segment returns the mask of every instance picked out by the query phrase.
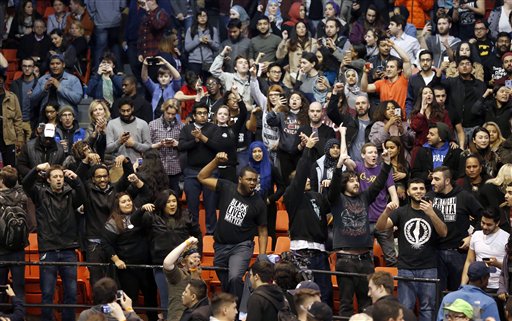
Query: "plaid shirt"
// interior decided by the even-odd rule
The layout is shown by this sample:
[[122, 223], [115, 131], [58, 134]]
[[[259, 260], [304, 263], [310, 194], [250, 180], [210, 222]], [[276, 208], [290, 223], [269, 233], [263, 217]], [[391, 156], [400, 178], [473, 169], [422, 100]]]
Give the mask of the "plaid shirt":
[[149, 12], [143, 17], [139, 27], [137, 44], [138, 54], [143, 56], [144, 58], [156, 55], [159, 51], [158, 46], [161, 39], [166, 29], [170, 23], [170, 18], [166, 11], [160, 7]]
[[[174, 123], [167, 127], [164, 125], [163, 116], [159, 118], [154, 120], [149, 123], [151, 143], [155, 144], [167, 138], [171, 138], [175, 139], [179, 141], [179, 138], [181, 130], [185, 125], [179, 121], [175, 120]], [[159, 151], [163, 166], [167, 175], [175, 175], [181, 173], [181, 168], [179, 162], [179, 154], [177, 148], [163, 147], [159, 149]]]

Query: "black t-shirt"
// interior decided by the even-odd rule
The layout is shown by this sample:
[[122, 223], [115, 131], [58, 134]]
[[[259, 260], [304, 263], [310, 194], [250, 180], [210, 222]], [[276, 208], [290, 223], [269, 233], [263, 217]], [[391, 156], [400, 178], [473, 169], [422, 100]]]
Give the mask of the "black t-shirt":
[[[439, 237], [430, 218], [422, 211], [413, 209], [410, 205], [406, 205], [397, 209], [389, 216], [394, 225], [398, 227], [399, 234], [398, 243], [399, 248], [398, 269], [418, 269], [437, 268], [437, 262], [436, 258], [437, 254], [437, 242]], [[441, 220], [443, 220], [442, 214], [437, 209], [433, 209]]]
[[[459, 247], [461, 240], [469, 235], [468, 232], [471, 222], [479, 222], [483, 209], [482, 205], [478, 201], [470, 192], [461, 189], [461, 187], [457, 186], [449, 193], [444, 195], [431, 193], [433, 197], [433, 207], [439, 210], [443, 215], [445, 224], [447, 225], [448, 232], [447, 236], [439, 240], [439, 249], [455, 249]], [[470, 217], [474, 218], [471, 221]]]
[[218, 179], [216, 189], [219, 196], [219, 209], [220, 215], [215, 229], [214, 238], [215, 242], [223, 244], [237, 244], [248, 240], [252, 240], [257, 233], [258, 226], [267, 226], [267, 215], [265, 203], [257, 193], [250, 196], [243, 196], [237, 192], [237, 184], [227, 180], [222, 179]]

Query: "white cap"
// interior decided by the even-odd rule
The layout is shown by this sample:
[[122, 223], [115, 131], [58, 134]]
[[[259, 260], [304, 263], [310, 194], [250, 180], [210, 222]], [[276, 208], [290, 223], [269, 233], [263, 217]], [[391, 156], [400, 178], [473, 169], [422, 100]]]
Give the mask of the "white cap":
[[55, 136], [55, 128], [56, 128], [54, 124], [47, 123], [44, 128], [43, 137], [48, 138], [54, 138]]

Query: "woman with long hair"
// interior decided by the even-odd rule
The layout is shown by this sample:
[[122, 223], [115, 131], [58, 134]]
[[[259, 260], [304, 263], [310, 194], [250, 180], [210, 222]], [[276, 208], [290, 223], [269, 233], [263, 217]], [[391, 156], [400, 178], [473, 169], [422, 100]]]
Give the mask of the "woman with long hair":
[[[154, 203], [149, 203], [142, 206], [141, 211], [136, 211], [134, 215], [131, 217], [131, 221], [134, 226], [149, 226], [149, 250], [152, 264], [161, 265], [168, 253], [192, 236], [199, 240], [198, 248], [202, 250], [202, 235], [198, 223], [193, 221], [187, 209], [180, 206], [178, 195], [175, 191], [167, 189], [158, 193]], [[166, 278], [161, 268], [157, 268], [153, 270], [154, 278], [158, 288], [160, 296], [160, 306], [167, 314], [167, 309], [169, 302], [172, 307], [177, 306], [177, 299], [181, 304], [181, 292], [172, 289], [168, 289]]]
[[410, 115], [410, 127], [416, 132], [415, 146], [421, 146], [427, 142], [427, 136], [430, 124], [434, 124], [437, 122], [444, 122], [452, 131], [453, 129], [452, 122], [447, 111], [438, 104], [437, 103], [434, 98], [434, 94], [432, 88], [426, 86], [421, 88], [419, 92], [413, 109]]
[[[58, 122], [58, 116], [57, 118], [58, 112], [58, 108], [52, 105], [46, 105], [42, 110], [41, 114], [39, 118], [39, 123], [49, 123], [54, 125], [57, 126]], [[42, 134], [42, 132], [40, 133], [37, 134]]]
[[482, 157], [483, 161], [483, 171], [491, 177], [495, 176], [498, 169], [498, 157], [496, 153], [492, 150], [490, 142], [490, 134], [488, 130], [483, 127], [477, 127], [473, 132], [471, 139], [469, 143], [469, 147], [460, 154], [461, 163], [461, 169], [458, 173], [463, 173], [462, 166], [464, 166], [464, 162], [465, 158], [471, 154], [478, 154]]
[[371, 28], [366, 31], [366, 32], [364, 36], [364, 43], [366, 46], [366, 54], [365, 59], [368, 59], [375, 55], [379, 54], [377, 43], [377, 38], [378, 40], [379, 36], [377, 29]]
[[100, 157], [104, 161], [105, 152], [106, 146], [106, 127], [110, 118], [110, 111], [109, 107], [108, 102], [104, 100], [96, 99], [91, 102], [89, 106], [89, 116], [90, 122], [88, 127], [86, 131], [86, 140], [91, 147]]
[[253, 141], [249, 147], [249, 166], [258, 172], [258, 183], [255, 191], [261, 196], [267, 206], [267, 223], [268, 235], [272, 237], [274, 248], [276, 240], [276, 222], [277, 208], [276, 203], [284, 193], [286, 187], [279, 171], [276, 166], [272, 165], [269, 153], [265, 145], [262, 141]]
[[215, 57], [215, 52], [219, 49], [220, 45], [219, 34], [218, 30], [209, 23], [207, 9], [199, 9], [196, 13], [195, 18], [190, 28], [186, 31], [185, 40], [185, 50], [188, 54], [188, 69], [192, 70], [206, 79], [209, 74], [208, 67], [212, 64]]
[[492, 211], [497, 215], [501, 215], [500, 207], [504, 205], [505, 197], [504, 199], [505, 190], [506, 186], [512, 182], [512, 164], [504, 164], [500, 169], [495, 177], [488, 180], [486, 182], [480, 189], [480, 198], [479, 200], [483, 207]]
[[289, 176], [296, 167], [299, 159], [298, 155], [297, 144], [300, 140], [298, 136], [298, 130], [301, 126], [309, 123], [307, 111], [309, 106], [309, 102], [303, 94], [299, 91], [293, 91], [290, 95], [287, 104], [282, 104], [279, 99], [275, 109], [267, 115], [266, 121], [268, 125], [277, 127], [279, 130], [279, 143], [277, 153], [282, 175], [285, 182], [289, 182]]
[[236, 86], [233, 86], [230, 91], [227, 91], [224, 96], [224, 104], [219, 107], [215, 115], [215, 122], [218, 127], [214, 141], [218, 146], [220, 151], [226, 152], [229, 160], [219, 166], [219, 178], [227, 179], [233, 182], [237, 182], [237, 166], [238, 160], [237, 149], [239, 148], [240, 134], [245, 135], [244, 127], [247, 119], [247, 109], [237, 90]]
[[87, 60], [88, 44], [86, 39], [84, 35], [85, 30], [84, 29], [81, 22], [76, 20], [73, 20], [70, 25], [69, 30], [69, 35], [67, 35], [69, 40], [69, 45], [74, 47], [77, 59], [76, 64], [73, 66], [75, 73], [81, 76], [85, 76], [87, 69]]
[[[259, 83], [256, 75], [257, 73], [256, 69], [253, 65], [250, 70], [251, 74], [250, 85], [251, 95], [258, 107], [252, 110], [248, 124], [248, 129], [256, 133], [256, 139], [263, 141], [269, 152], [272, 163], [276, 165], [278, 147], [280, 134], [279, 129], [275, 126], [269, 125], [266, 120], [268, 114], [273, 111], [279, 105], [286, 104], [285, 90], [279, 85], [272, 85], [269, 87], [267, 95], [263, 94], [260, 89]], [[260, 127], [261, 133], [257, 132]]]
[[399, 136], [392, 136], [385, 140], [384, 145], [388, 151], [390, 155], [391, 159], [391, 164], [393, 168], [393, 178], [401, 205], [405, 204], [407, 201], [407, 195], [406, 193], [410, 170], [410, 163], [407, 157], [405, 149]]
[[480, 189], [490, 178], [483, 170], [483, 164], [484, 162], [482, 158], [479, 154], [472, 154], [467, 156], [464, 163], [465, 167], [465, 173], [463, 177], [457, 179], [456, 183], [460, 186], [465, 190], [472, 193], [480, 202], [481, 197]]
[[365, 36], [369, 30], [373, 29], [374, 30], [383, 29], [384, 26], [381, 20], [380, 14], [377, 8], [371, 3], [367, 8], [363, 15], [360, 16], [359, 19], [352, 24], [349, 35], [349, 39], [351, 44], [362, 44], [366, 40]]
[[373, 124], [370, 131], [369, 137], [369, 141], [376, 145], [379, 149], [389, 137], [396, 136], [401, 140], [403, 153], [409, 154], [409, 152], [412, 148], [415, 137], [414, 131], [409, 127], [408, 123], [402, 121], [402, 110], [396, 101], [392, 100], [382, 101], [374, 112], [373, 119]]
[[143, 153], [142, 159], [139, 159], [134, 165], [136, 172], [139, 177], [147, 186], [148, 193], [147, 198], [144, 199], [144, 202], [153, 202], [158, 192], [169, 188], [169, 184], [168, 177], [163, 166], [159, 151], [155, 149], [151, 149]]
[[50, 50], [48, 53], [48, 61], [50, 61], [50, 57], [54, 55], [62, 55], [64, 59], [65, 66], [65, 70], [69, 73], [73, 74], [75, 64], [77, 63], [77, 53], [75, 47], [67, 42], [67, 41], [64, 37], [64, 33], [62, 29], [54, 29], [50, 34], [52, 45]]
[[[120, 287], [130, 298], [137, 298], [140, 289], [144, 296], [144, 304], [148, 307], [154, 307], [157, 305], [156, 294], [156, 286], [151, 271], [148, 269], [136, 267], [127, 267], [127, 264], [148, 264], [150, 259], [149, 254], [149, 245], [146, 236], [145, 226], [135, 226], [131, 221], [131, 217], [135, 214], [136, 210], [132, 199], [129, 194], [123, 192], [117, 194], [112, 205], [111, 214], [106, 223], [103, 236], [104, 242], [102, 242], [106, 254], [116, 266], [116, 272]], [[157, 312], [147, 312], [149, 320], [157, 320]]]
[[462, 57], [468, 57], [471, 59], [473, 67], [472, 74], [475, 78], [481, 81], [484, 81], [484, 71], [483, 66], [481, 62], [478, 50], [475, 46], [467, 41], [461, 41], [454, 52], [454, 56], [449, 60], [451, 61], [449, 66], [446, 70], [446, 77], [450, 78], [453, 77], [458, 77], [458, 70], [456, 61]]
[[481, 126], [483, 127], [489, 131], [490, 137], [490, 141], [491, 149], [493, 152], [497, 152], [503, 142], [507, 141], [506, 140], [503, 136], [499, 126], [496, 122], [489, 121], [485, 123]]
[[484, 118], [486, 122], [493, 122], [498, 125], [503, 136], [506, 140], [510, 136], [511, 132], [512, 108], [512, 103], [510, 100], [510, 88], [509, 88], [503, 84], [494, 86], [494, 88], [487, 90], [478, 101], [474, 104], [472, 112]]
[[288, 36], [288, 31], [283, 31], [283, 38], [278, 47], [276, 53], [276, 59], [283, 59], [288, 56], [288, 61], [289, 69], [286, 73], [283, 81], [286, 86], [291, 88], [293, 85], [292, 80], [296, 75], [300, 67], [300, 58], [303, 51], [315, 53], [318, 48], [317, 40], [310, 37], [310, 33], [307, 24], [302, 21], [298, 21]]
[[33, 33], [34, 20], [42, 18], [37, 11], [33, 6], [32, 0], [24, 0], [17, 10], [15, 15], [12, 21], [11, 26], [9, 31], [8, 42], [11, 42], [8, 47], [12, 47], [16, 48], [19, 43], [20, 39], [24, 36]]

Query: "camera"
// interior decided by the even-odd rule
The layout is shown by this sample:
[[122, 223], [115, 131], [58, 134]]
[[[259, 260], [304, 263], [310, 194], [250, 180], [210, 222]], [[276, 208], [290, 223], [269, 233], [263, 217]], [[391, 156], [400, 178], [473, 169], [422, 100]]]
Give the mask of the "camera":
[[160, 61], [161, 60], [155, 57], [148, 57], [147, 60], [147, 64], [150, 65], [155, 65], [159, 63]]
[[108, 314], [112, 313], [112, 309], [110, 305], [102, 305], [101, 308], [102, 313], [104, 314]]

